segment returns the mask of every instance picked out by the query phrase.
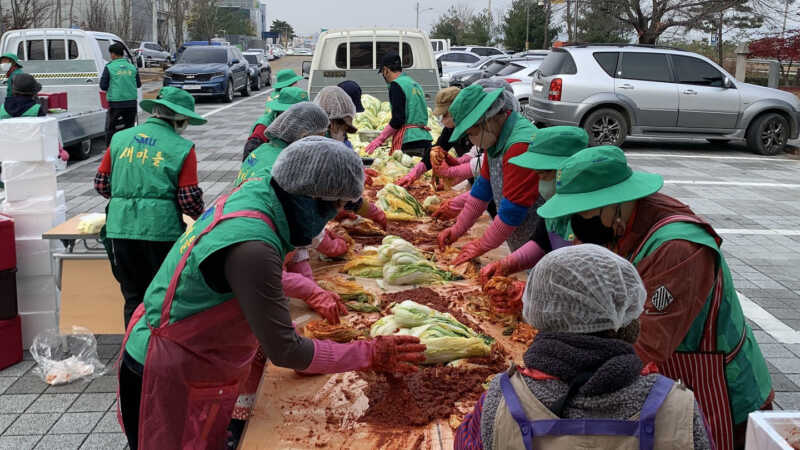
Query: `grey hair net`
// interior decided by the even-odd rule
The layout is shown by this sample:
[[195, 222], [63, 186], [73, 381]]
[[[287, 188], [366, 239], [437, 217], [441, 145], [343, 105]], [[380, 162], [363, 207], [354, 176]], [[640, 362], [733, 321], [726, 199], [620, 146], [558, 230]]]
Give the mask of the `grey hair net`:
[[483, 118], [484, 120], [492, 117], [504, 111], [520, 111], [520, 105], [514, 94], [513, 89], [509, 83], [502, 79], [489, 78], [479, 80], [475, 83], [483, 87], [485, 92], [493, 91], [498, 88], [503, 88], [504, 90], [503, 94], [490, 106]]
[[328, 116], [326, 112], [316, 104], [307, 101], [294, 104], [276, 118], [267, 128], [267, 133], [275, 137], [288, 143], [291, 143], [310, 135], [319, 135], [323, 133], [328, 129], [329, 123]]
[[362, 161], [358, 154], [339, 141], [319, 136], [309, 136], [295, 142], [283, 149], [272, 167], [272, 176], [279, 186], [290, 194], [303, 195], [330, 201], [338, 200], [351, 201], [358, 200], [362, 196], [364, 184], [364, 170]]
[[356, 112], [356, 108], [350, 96], [341, 88], [337, 86], [328, 86], [320, 90], [313, 102], [318, 105], [327, 113], [330, 120], [339, 119], [343, 119], [347, 117], [355, 118]]
[[617, 331], [640, 316], [646, 297], [646, 290], [636, 269], [629, 261], [600, 246], [588, 244], [565, 247], [551, 252], [539, 261], [529, 276], [523, 296], [523, 317], [531, 325], [541, 331], [579, 333], [587, 334], [608, 330]]
[[180, 121], [189, 119], [184, 115], [175, 113], [172, 109], [164, 105], [158, 104], [153, 104], [152, 114], [153, 116], [162, 119]]

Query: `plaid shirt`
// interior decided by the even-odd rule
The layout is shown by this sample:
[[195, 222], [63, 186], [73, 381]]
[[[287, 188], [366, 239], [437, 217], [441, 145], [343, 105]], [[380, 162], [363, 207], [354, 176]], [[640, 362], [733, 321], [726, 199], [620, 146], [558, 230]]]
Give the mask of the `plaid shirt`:
[[477, 402], [473, 411], [466, 416], [463, 423], [456, 429], [454, 446], [454, 450], [483, 450], [483, 445], [481, 435], [481, 415], [484, 401], [486, 393], [484, 393]]
[[[203, 190], [197, 185], [179, 187], [177, 199], [179, 207], [184, 214], [196, 219], [203, 213], [204, 209]], [[94, 183], [94, 187], [97, 192], [105, 198], [111, 198], [111, 192], [110, 175], [99, 171], [95, 174]]]

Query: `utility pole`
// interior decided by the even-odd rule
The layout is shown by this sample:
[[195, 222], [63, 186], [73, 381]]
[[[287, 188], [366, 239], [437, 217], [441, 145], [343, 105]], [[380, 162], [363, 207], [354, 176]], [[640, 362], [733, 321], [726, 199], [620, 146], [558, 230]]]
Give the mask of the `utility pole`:
[[419, 1], [417, 1], [416, 4], [416, 29], [419, 29], [420, 8], [420, 6]]
[[152, 4], [152, 38], [153, 42], [158, 43], [158, 25], [157, 4], [158, 0], [151, 0]]
[[783, 18], [783, 22], [781, 34], [781, 39], [784, 39], [786, 29], [787, 25], [787, 21], [789, 6], [789, 2], [790, 4], [791, 0], [785, 0], [785, 8]]
[[529, 28], [530, 10], [529, 12], [530, 6], [530, 0], [526, 0], [526, 33], [525, 46], [525, 50], [528, 51], [529, 49]]
[[549, 49], [549, 30], [551, 7], [551, 0], [540, 0], [540, 6], [544, 5], [545, 11], [545, 21], [544, 32], [543, 49]]

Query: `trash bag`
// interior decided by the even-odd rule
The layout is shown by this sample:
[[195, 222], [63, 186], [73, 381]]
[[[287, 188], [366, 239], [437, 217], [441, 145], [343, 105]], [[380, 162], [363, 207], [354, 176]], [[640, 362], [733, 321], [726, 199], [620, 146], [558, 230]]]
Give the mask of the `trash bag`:
[[98, 360], [96, 339], [91, 331], [83, 327], [73, 326], [71, 333], [62, 335], [55, 329], [43, 331], [34, 338], [30, 351], [37, 365], [33, 372], [45, 382], [52, 385], [65, 384], [78, 380], [89, 381], [104, 374], [106, 370], [106, 366]]

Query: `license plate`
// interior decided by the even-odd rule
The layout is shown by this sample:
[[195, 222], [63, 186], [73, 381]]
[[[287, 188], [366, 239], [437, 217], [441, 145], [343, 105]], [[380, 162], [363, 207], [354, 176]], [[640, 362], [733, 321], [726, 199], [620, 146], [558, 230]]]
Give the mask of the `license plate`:
[[534, 89], [535, 92], [542, 92], [543, 90], [543, 84], [537, 84], [539, 83], [535, 84]]
[[184, 85], [183, 88], [184, 90], [191, 91], [197, 91], [202, 90], [202, 86], [196, 85]]

